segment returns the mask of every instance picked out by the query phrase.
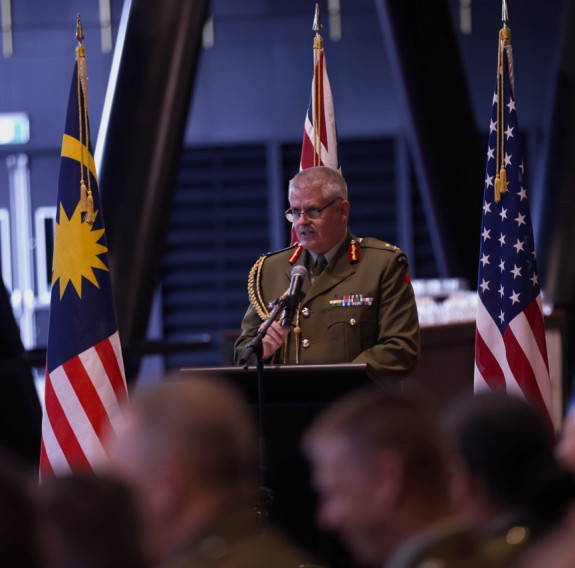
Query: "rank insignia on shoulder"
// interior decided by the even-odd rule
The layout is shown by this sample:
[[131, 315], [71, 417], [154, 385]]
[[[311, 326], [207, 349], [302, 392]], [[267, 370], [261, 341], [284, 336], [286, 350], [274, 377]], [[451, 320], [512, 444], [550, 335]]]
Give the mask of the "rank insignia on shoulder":
[[359, 260], [359, 247], [358, 243], [354, 240], [351, 240], [349, 245], [348, 248], [348, 254], [349, 262], [352, 263], [357, 263]]
[[367, 306], [371, 306], [373, 303], [373, 297], [365, 297], [361, 294], [352, 294], [348, 295], [344, 295], [341, 299], [337, 299], [331, 300], [329, 302], [331, 308], [344, 307]]
[[290, 257], [289, 257], [288, 261], [290, 264], [294, 264], [297, 260], [301, 254], [303, 250], [303, 246], [302, 245], [298, 245], [294, 250]]
[[405, 254], [401, 254], [397, 256], [396, 261], [399, 264], [407, 264], [407, 258]]

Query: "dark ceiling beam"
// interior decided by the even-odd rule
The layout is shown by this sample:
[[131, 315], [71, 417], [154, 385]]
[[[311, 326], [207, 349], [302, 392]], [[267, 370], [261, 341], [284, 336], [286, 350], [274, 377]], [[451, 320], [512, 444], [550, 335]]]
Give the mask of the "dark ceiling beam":
[[547, 123], [543, 125], [546, 136], [542, 144], [541, 157], [538, 165], [535, 192], [537, 198], [535, 215], [538, 220], [537, 242], [538, 252], [537, 260], [540, 277], [546, 297], [558, 308], [564, 310], [567, 316], [567, 331], [564, 342], [567, 357], [565, 375], [575, 381], [575, 352], [570, 347], [575, 336], [575, 263], [572, 258], [575, 247], [575, 160], [575, 85], [575, 0], [565, 0], [561, 20], [562, 26], [559, 37], [556, 74], [551, 83], [551, 105]]
[[575, 300], [575, 264], [572, 260], [572, 255], [575, 248], [575, 160], [575, 85], [575, 0], [567, 0], [564, 5], [563, 22], [557, 69], [552, 88], [553, 95], [548, 123], [544, 125], [544, 130], [548, 133], [541, 152], [542, 158], [539, 164], [540, 180], [537, 189], [540, 205], [537, 212], [539, 221], [538, 240], [538, 267], [542, 276], [545, 291], [556, 305], [563, 307], [572, 305]]
[[447, 0], [374, 0], [377, 10], [384, 40], [400, 102], [403, 108], [403, 117], [409, 145], [438, 260], [441, 276], [466, 277], [474, 288], [477, 281], [482, 199], [486, 149], [481, 147], [449, 6]]
[[[202, 32], [210, 0], [132, 0], [119, 68], [103, 148], [99, 174], [120, 335], [124, 347], [130, 348], [145, 339], [153, 296], [158, 282], [165, 234], [167, 227], [194, 82], [202, 46]], [[128, 379], [135, 370], [138, 362], [125, 362]]]

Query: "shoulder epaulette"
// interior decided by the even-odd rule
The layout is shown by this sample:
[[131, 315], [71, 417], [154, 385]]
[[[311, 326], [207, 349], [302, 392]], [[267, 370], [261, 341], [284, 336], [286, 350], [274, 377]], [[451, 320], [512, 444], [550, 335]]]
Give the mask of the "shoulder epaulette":
[[397, 252], [401, 250], [395, 245], [389, 243], [372, 237], [367, 237], [363, 238], [359, 241], [361, 245], [370, 248], [375, 248], [392, 252]]

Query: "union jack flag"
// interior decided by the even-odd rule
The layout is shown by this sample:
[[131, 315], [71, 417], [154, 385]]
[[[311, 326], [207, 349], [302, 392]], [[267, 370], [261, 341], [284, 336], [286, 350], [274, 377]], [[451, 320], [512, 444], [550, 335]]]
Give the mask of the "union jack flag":
[[[83, 58], [79, 57], [74, 69], [61, 155], [58, 192], [58, 206], [55, 236], [45, 390], [45, 405], [42, 424], [42, 439], [40, 461], [40, 478], [45, 479], [57, 474], [93, 469], [107, 459], [101, 437], [106, 430], [112, 431], [117, 409], [128, 397], [113, 298], [104, 225], [90, 140], [84, 75], [82, 71]], [[82, 185], [85, 193], [81, 198]]]
[[524, 164], [521, 153], [514, 92], [512, 48], [510, 41], [510, 33], [507, 28], [508, 41], [501, 41], [498, 74], [498, 83], [493, 100], [488, 146], [482, 220], [478, 283], [478, 306], [475, 351], [475, 390], [499, 389], [522, 396], [538, 405], [547, 415], [551, 423], [551, 389], [540, 288], [538, 280], [535, 247], [529, 205], [524, 180]]
[[311, 167], [323, 165], [338, 170], [339, 166], [337, 146], [337, 136], [333, 100], [325, 62], [325, 57], [323, 47], [314, 47], [314, 72], [310, 100], [305, 120], [300, 166], [301, 170]]

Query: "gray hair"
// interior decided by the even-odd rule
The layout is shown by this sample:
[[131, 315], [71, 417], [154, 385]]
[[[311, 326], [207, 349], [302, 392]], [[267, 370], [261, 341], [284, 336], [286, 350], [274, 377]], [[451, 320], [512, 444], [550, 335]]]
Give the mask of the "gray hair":
[[333, 199], [340, 198], [346, 200], [348, 195], [347, 186], [345, 180], [339, 171], [333, 169], [325, 166], [318, 166], [302, 170], [291, 179], [289, 183], [288, 196], [293, 188], [311, 190], [321, 192], [326, 199]]

